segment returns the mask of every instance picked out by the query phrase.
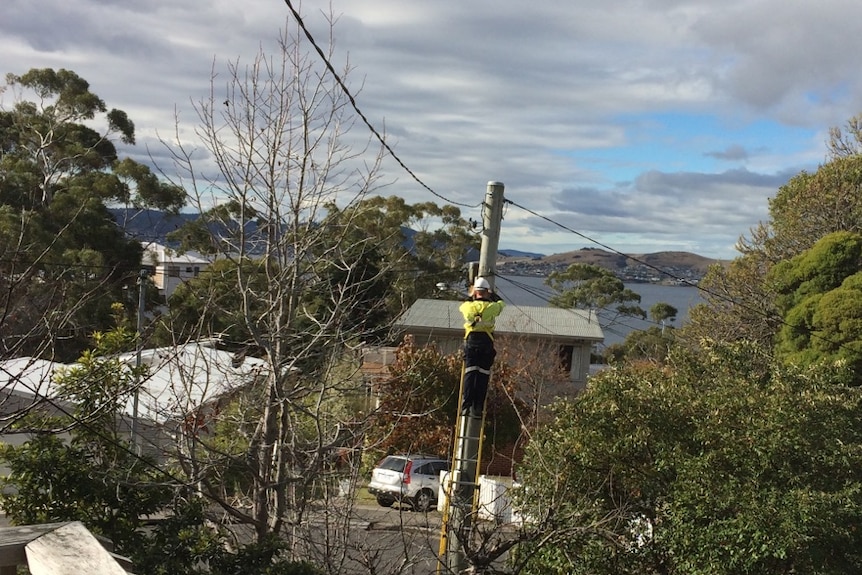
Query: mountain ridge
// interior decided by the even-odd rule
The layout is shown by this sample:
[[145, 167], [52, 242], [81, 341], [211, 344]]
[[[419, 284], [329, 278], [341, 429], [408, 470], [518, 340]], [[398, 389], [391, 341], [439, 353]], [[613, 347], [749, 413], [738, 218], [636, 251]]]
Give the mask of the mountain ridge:
[[[679, 251], [665, 251], [641, 254], [624, 254], [596, 248], [582, 248], [578, 250], [549, 255], [533, 255], [529, 257], [512, 257], [504, 255], [497, 260], [498, 272], [516, 275], [547, 275], [553, 271], [561, 271], [573, 264], [595, 265], [613, 272], [619, 276], [632, 281], [664, 281], [668, 278], [682, 280], [698, 280], [705, 275], [710, 266], [717, 264], [726, 265], [727, 261], [710, 258], [689, 252]], [[505, 254], [506, 250], [500, 250], [499, 254]]]
[[[515, 249], [499, 249], [497, 263], [503, 273], [512, 273], [516, 275], [537, 275], [558, 269], [563, 269], [574, 263], [597, 265], [619, 274], [627, 270], [631, 272], [639, 268], [672, 271], [684, 271], [686, 275], [701, 277], [711, 265], [723, 262], [689, 252], [666, 251], [643, 254], [621, 254], [600, 249], [584, 247], [578, 250], [548, 255]], [[174, 242], [167, 242], [167, 234], [178, 229], [184, 224], [197, 218], [198, 214], [186, 213], [170, 214], [156, 210], [133, 210], [117, 208], [109, 210], [115, 220], [130, 236], [146, 242], [155, 242], [175, 248]], [[412, 245], [412, 230], [405, 229], [405, 241], [408, 248]], [[479, 255], [471, 253], [466, 259], [476, 259]]]

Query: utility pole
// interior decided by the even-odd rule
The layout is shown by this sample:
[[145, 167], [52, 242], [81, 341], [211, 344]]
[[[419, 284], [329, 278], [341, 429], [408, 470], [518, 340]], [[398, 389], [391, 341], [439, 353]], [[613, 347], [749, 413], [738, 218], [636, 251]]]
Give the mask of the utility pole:
[[140, 372], [142, 363], [143, 331], [146, 295], [146, 280], [148, 276], [148, 269], [141, 269], [139, 273], [138, 283], [139, 291], [138, 295], [137, 322], [136, 361], [135, 363], [136, 373], [136, 379], [133, 398], [133, 405], [131, 427], [131, 438], [133, 446], [137, 454], [141, 456], [142, 448], [142, 444], [140, 440], [140, 433], [138, 417], [139, 408], [140, 378]]
[[481, 240], [479, 268], [478, 275], [487, 279], [493, 289], [495, 288], [496, 272], [496, 264], [503, 209], [504, 204], [503, 199], [504, 183], [492, 181], [487, 183], [487, 189], [483, 207], [483, 228]]
[[[440, 551], [441, 556], [438, 565], [438, 573], [460, 573], [466, 569], [463, 546], [467, 543], [471, 535], [473, 521], [478, 509], [479, 474], [482, 442], [484, 434], [484, 407], [480, 418], [462, 414], [460, 403], [456, 425], [453, 463], [446, 495], [446, 503], [441, 530]], [[487, 186], [482, 215], [483, 225], [478, 275], [487, 279], [493, 289], [495, 285], [496, 262], [502, 216], [504, 184], [492, 180]], [[463, 371], [459, 398], [463, 397]]]

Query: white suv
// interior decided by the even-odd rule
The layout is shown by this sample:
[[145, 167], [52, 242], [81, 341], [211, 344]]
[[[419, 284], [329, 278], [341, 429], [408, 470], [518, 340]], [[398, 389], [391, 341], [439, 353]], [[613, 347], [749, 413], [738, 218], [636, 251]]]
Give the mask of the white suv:
[[392, 455], [386, 457], [379, 462], [372, 472], [371, 481], [368, 486], [368, 491], [376, 497], [378, 504], [384, 507], [390, 507], [397, 501], [410, 504], [417, 511], [427, 512], [437, 501], [441, 471], [449, 471], [449, 461], [441, 457], [422, 455]]

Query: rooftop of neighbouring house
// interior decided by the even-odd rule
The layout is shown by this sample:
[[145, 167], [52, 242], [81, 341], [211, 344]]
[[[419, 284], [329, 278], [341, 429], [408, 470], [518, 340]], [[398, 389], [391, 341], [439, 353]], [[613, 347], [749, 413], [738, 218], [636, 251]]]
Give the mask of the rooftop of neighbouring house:
[[[157, 422], [182, 415], [249, 382], [266, 368], [263, 360], [251, 357], [240, 357], [233, 353], [218, 349], [216, 342], [208, 340], [168, 347], [141, 350], [141, 365], [150, 367], [147, 375], [142, 381], [139, 395], [138, 416]], [[75, 368], [77, 364], [66, 364], [25, 357], [0, 362], [0, 388], [6, 398], [3, 407], [8, 409], [14, 397], [19, 401], [31, 401], [43, 398], [54, 400], [57, 394], [56, 377], [64, 371]], [[129, 365], [137, 364], [137, 352], [120, 355], [119, 360]], [[133, 398], [129, 398], [124, 410], [128, 415], [133, 413]]]
[[[506, 305], [496, 321], [495, 334], [515, 334], [548, 338], [577, 339], [603, 342], [604, 334], [594, 311], [535, 306]], [[443, 333], [453, 332], [464, 333], [464, 319], [459, 310], [462, 301], [427, 299], [419, 299], [396, 320], [396, 326], [406, 330], [410, 329]]]
[[169, 247], [153, 242], [142, 242], [145, 252], [143, 262], [154, 265], [179, 264], [208, 265], [212, 263], [212, 261], [196, 251], [190, 251], [179, 254]]

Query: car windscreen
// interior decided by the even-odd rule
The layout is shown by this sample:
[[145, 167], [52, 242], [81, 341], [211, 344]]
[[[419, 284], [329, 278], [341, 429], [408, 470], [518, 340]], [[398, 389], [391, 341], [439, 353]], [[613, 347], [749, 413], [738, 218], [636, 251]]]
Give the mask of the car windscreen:
[[406, 464], [406, 459], [402, 458], [394, 457], [386, 457], [378, 466], [378, 468], [398, 472], [400, 473], [403, 472]]

